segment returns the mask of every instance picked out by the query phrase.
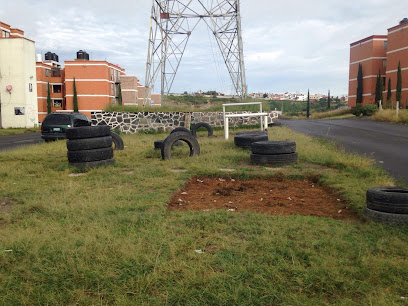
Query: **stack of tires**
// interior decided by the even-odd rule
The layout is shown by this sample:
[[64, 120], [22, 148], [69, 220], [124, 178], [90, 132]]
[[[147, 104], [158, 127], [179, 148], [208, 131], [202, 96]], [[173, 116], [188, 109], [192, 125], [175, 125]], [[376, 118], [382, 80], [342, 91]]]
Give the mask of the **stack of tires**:
[[252, 143], [263, 141], [268, 141], [268, 136], [266, 131], [250, 131], [248, 132], [241, 132], [237, 133], [234, 137], [234, 144], [239, 147], [244, 148], [251, 148]]
[[366, 202], [367, 206], [364, 211], [364, 214], [368, 217], [376, 221], [408, 225], [408, 188], [393, 187], [389, 186], [387, 187], [374, 187], [367, 190], [366, 195]]
[[262, 165], [268, 165], [277, 166], [286, 165], [290, 164], [297, 163], [298, 159], [298, 155], [296, 151], [296, 143], [288, 141], [261, 141], [252, 143], [251, 148], [251, 152], [250, 159], [252, 163]]
[[78, 168], [90, 167], [91, 168], [103, 165], [114, 164], [111, 132], [109, 126], [85, 126], [83, 127], [79, 127], [71, 128], [66, 130], [68, 157], [69, 164]]

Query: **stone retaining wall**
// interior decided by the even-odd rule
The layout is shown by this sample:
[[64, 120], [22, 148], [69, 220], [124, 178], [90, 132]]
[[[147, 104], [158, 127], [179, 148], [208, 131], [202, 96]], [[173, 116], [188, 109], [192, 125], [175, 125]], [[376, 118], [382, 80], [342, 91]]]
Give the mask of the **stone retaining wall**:
[[[130, 133], [131, 134], [143, 131], [153, 130], [156, 131], [170, 131], [175, 128], [181, 126], [185, 127], [186, 121], [192, 124], [201, 122], [205, 122], [209, 124], [213, 127], [223, 127], [224, 125], [222, 112], [194, 112], [190, 113], [178, 112], [137, 112], [133, 113], [123, 112], [92, 112], [92, 125], [108, 125], [112, 127], [112, 129], [117, 129], [126, 134]], [[242, 125], [255, 125], [260, 123], [260, 117], [243, 117], [239, 118], [229, 118], [230, 127], [234, 127]], [[273, 111], [268, 113], [270, 123], [275, 114], [279, 112]], [[255, 112], [227, 112], [227, 114], [246, 113], [257, 113]]]

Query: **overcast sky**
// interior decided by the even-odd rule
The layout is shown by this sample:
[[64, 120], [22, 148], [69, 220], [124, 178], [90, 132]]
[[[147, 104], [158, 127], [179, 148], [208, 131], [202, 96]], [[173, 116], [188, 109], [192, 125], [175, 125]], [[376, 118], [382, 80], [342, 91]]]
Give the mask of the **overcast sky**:
[[[244, 51], [247, 81], [250, 92], [306, 92], [309, 87], [312, 93], [326, 93], [329, 88], [334, 95], [347, 94], [348, 86], [349, 44], [355, 41], [374, 34], [387, 34], [387, 29], [398, 24], [404, 17], [408, 17], [408, 4], [406, 0], [292, 0], [284, 1], [262, 0], [241, 0]], [[0, 20], [25, 31], [26, 37], [35, 40], [37, 53], [54, 52], [58, 54], [61, 61], [74, 59], [79, 49], [86, 50], [94, 60], [106, 60], [125, 68], [127, 74], [138, 76], [144, 84], [147, 53], [147, 46], [152, 2], [148, 0], [59, 0], [0, 0]], [[185, 55], [173, 86], [173, 92], [205, 90], [231, 91], [232, 87], [226, 67], [222, 63], [219, 52], [208, 34], [204, 22], [198, 31], [193, 33]]]

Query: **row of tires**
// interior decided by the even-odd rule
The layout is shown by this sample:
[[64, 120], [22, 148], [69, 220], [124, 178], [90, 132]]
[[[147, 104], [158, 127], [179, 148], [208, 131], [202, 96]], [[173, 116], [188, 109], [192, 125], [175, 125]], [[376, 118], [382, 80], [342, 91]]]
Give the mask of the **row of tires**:
[[408, 224], [408, 189], [404, 188], [388, 186], [389, 187], [374, 187], [367, 190], [366, 195], [366, 202], [367, 206], [364, 211], [364, 214], [368, 217], [376, 221], [380, 221], [385, 222], [401, 224]]
[[124, 150], [124, 144], [122, 138], [117, 134], [111, 131], [109, 126], [85, 126], [83, 127], [79, 127], [71, 128], [66, 130], [67, 144], [68, 153], [67, 154], [69, 164], [75, 167], [80, 168], [90, 167], [91, 168], [107, 164], [114, 164], [114, 148], [117, 150]]
[[298, 155], [296, 152], [296, 143], [287, 141], [269, 141], [268, 138], [267, 132], [263, 131], [253, 131], [249, 132], [240, 132], [235, 135], [234, 140], [235, 145], [242, 148], [251, 148], [250, 161], [255, 164], [279, 166], [296, 163], [298, 160]]

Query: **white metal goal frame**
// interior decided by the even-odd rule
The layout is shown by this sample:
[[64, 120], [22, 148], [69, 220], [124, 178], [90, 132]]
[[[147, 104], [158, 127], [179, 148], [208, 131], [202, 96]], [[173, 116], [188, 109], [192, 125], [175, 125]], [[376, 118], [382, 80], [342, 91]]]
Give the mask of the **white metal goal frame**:
[[[229, 118], [244, 117], [260, 117], [261, 128], [259, 129], [262, 131], [267, 129], [268, 127], [268, 113], [263, 112], [262, 109], [262, 102], [248, 102], [246, 103], [235, 103], [223, 104], [223, 113], [224, 127], [224, 131], [225, 139], [228, 140], [229, 138]], [[226, 107], [233, 106], [242, 106], [245, 105], [259, 105], [260, 108], [258, 113], [244, 113], [230, 114], [226, 114]]]

